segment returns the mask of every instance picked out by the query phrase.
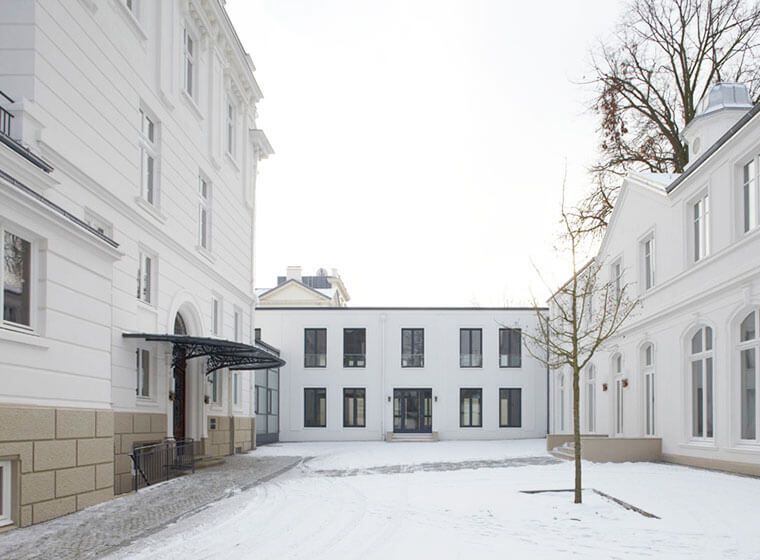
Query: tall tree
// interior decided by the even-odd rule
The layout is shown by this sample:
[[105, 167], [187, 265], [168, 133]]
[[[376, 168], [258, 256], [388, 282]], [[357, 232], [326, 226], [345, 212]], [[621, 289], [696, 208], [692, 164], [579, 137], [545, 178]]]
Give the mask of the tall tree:
[[697, 104], [713, 84], [720, 82], [743, 82], [749, 87], [751, 97], [756, 100], [760, 86], [760, 4], [746, 0], [631, 0], [618, 26], [610, 39], [601, 43], [591, 56], [592, 80], [596, 93], [592, 108], [600, 118], [600, 152], [598, 160], [591, 170], [594, 180], [593, 188], [572, 213], [578, 230], [584, 233], [600, 234], [605, 228], [619, 189], [621, 176], [632, 170], [666, 173], [682, 173], [688, 160], [687, 147], [681, 139], [681, 131], [694, 117]]

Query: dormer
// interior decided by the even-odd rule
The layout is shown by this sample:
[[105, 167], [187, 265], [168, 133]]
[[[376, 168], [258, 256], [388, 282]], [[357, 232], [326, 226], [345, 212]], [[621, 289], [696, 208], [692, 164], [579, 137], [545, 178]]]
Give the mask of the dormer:
[[682, 139], [687, 143], [689, 151], [689, 162], [687, 166], [692, 164], [740, 119], [752, 106], [748, 91], [744, 84], [736, 83], [718, 83], [701, 99], [697, 106], [695, 116], [692, 120], [682, 131]]

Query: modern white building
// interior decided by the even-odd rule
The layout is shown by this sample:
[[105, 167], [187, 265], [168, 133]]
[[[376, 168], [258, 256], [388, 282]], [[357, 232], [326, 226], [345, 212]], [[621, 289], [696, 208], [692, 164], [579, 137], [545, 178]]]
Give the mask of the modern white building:
[[[526, 350], [522, 331], [535, 328], [536, 312], [528, 308], [408, 308], [290, 307], [257, 308], [256, 323], [261, 339], [278, 348], [287, 365], [280, 369], [279, 397], [279, 439], [285, 441], [396, 439], [406, 437], [437, 439], [484, 439], [544, 437], [547, 430], [547, 369]], [[263, 412], [266, 405], [263, 396], [258, 411]]]
[[[581, 380], [582, 432], [618, 438], [661, 437], [663, 459], [674, 462], [760, 475], [760, 404], [757, 398], [760, 350], [760, 178], [758, 174], [760, 151], [760, 105], [752, 107], [745, 86], [738, 84], [718, 84], [699, 105], [697, 115], [683, 132], [692, 157], [684, 173], [677, 175], [630, 173], [625, 180], [597, 257], [605, 280], [627, 285], [631, 295], [640, 298], [640, 308], [587, 368]], [[551, 433], [571, 432], [571, 377], [568, 371], [552, 372], [551, 387]]]
[[3, 237], [3, 315], [0, 332], [0, 525], [27, 525], [80, 509], [131, 489], [135, 480], [129, 455], [136, 445], [170, 439], [192, 441], [198, 455], [217, 456], [252, 447], [254, 440], [254, 374], [237, 368], [277, 366], [276, 352], [254, 343], [253, 236], [257, 164], [273, 151], [256, 122], [256, 104], [261, 97], [250, 58], [241, 45], [221, 0], [8, 0], [0, 12], [0, 233]]

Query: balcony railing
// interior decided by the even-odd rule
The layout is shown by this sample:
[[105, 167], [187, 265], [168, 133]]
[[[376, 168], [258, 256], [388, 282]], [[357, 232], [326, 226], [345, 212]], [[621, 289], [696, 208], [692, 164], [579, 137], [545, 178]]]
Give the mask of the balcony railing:
[[[0, 133], [6, 136], [11, 137], [11, 123], [14, 116], [9, 112], [0, 104]], [[0, 90], [0, 102], [4, 102], [3, 99], [9, 103], [13, 103], [14, 101], [4, 93]]]
[[178, 441], [170, 440], [156, 444], [134, 447], [131, 456], [135, 473], [134, 488], [136, 492], [140, 488], [173, 478], [189, 471], [195, 473], [194, 448], [194, 443], [192, 439]]

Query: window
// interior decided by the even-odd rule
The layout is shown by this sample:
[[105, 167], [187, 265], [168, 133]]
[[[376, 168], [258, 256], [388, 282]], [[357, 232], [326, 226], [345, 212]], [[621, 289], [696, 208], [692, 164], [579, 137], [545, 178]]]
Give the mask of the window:
[[516, 328], [503, 328], [499, 330], [499, 367], [517, 368], [521, 367], [521, 330]]
[[254, 331], [254, 337], [256, 341], [261, 341], [262, 339], [261, 328], [255, 328]]
[[238, 342], [242, 342], [242, 312], [236, 308], [233, 315], [234, 321], [234, 340]]
[[136, 395], [139, 397], [150, 397], [150, 350], [137, 348], [136, 353]]
[[153, 288], [155, 277], [155, 258], [147, 253], [139, 252], [139, 258], [137, 276], [137, 298], [141, 301], [150, 304], [154, 303]]
[[192, 35], [188, 30], [186, 26], [183, 32], [184, 58], [183, 76], [184, 78], [184, 90], [191, 98], [195, 99], [196, 89], [196, 44]]
[[306, 328], [304, 331], [304, 367], [326, 367], [326, 328]]
[[212, 297], [212, 333], [215, 335], [219, 335], [221, 332], [221, 320], [222, 316], [221, 305], [221, 301], [216, 297]]
[[211, 385], [211, 402], [215, 405], [220, 405], [222, 400], [222, 379], [218, 371], [215, 371], [210, 374], [209, 382]]
[[499, 427], [521, 427], [521, 388], [499, 388]]
[[141, 121], [140, 127], [141, 173], [141, 198], [150, 204], [157, 207], [159, 203], [158, 158], [158, 127], [156, 119], [144, 109], [140, 108], [139, 112]]
[[206, 250], [211, 250], [211, 185], [202, 175], [199, 179], [199, 216], [198, 221], [199, 233], [199, 246]]
[[758, 206], [758, 193], [757, 160], [754, 158], [742, 167], [742, 194], [741, 192], [743, 230], [745, 233], [758, 226], [758, 215], [759, 211]]
[[482, 389], [476, 389], [464, 388], [460, 390], [460, 427], [482, 427], [482, 412], [481, 408], [482, 396]]
[[691, 354], [690, 358], [691, 372], [691, 412], [692, 436], [696, 438], [713, 438], [713, 350], [712, 329], [708, 327], [702, 327], [691, 337]]
[[420, 367], [424, 367], [424, 329], [420, 328], [402, 328], [401, 337], [401, 367], [405, 368]]
[[648, 290], [655, 286], [655, 281], [654, 238], [651, 236], [641, 242], [641, 250], [643, 283], [644, 290]]
[[748, 314], [740, 324], [739, 346], [740, 404], [740, 434], [742, 440], [757, 440], [758, 428], [757, 424], [758, 416], [757, 411], [758, 361], [760, 357], [760, 339], [758, 325], [760, 317], [760, 310], [755, 310]]
[[692, 246], [693, 244], [693, 259], [695, 263], [710, 254], [709, 208], [709, 197], [706, 193], [692, 205], [693, 231]]
[[643, 377], [644, 381], [644, 398], [645, 434], [650, 436], [655, 435], [655, 381], [654, 358], [654, 349], [652, 344], [646, 344], [642, 350]]
[[4, 460], [0, 462], [0, 526], [8, 525], [13, 522], [11, 514], [11, 499], [12, 495], [11, 480], [11, 470], [12, 466], [10, 461]]
[[565, 408], [566, 404], [565, 385], [565, 376], [563, 372], [558, 373], [558, 393], [559, 407], [558, 405], [559, 413], [559, 428], [560, 432], [564, 431], [565, 427]]
[[482, 367], [482, 329], [468, 328], [462, 328], [460, 331], [460, 367]]
[[622, 357], [619, 353], [612, 358], [615, 387], [615, 434], [622, 434], [624, 431], [624, 393], [625, 383], [622, 377]]
[[622, 261], [619, 259], [613, 263], [611, 269], [611, 275], [613, 283], [615, 299], [618, 300], [621, 298], [623, 291], [623, 276]]
[[343, 427], [365, 427], [365, 413], [366, 389], [362, 388], [344, 388], [343, 393]]
[[240, 403], [240, 397], [239, 393], [240, 389], [239, 387], [240, 383], [240, 372], [232, 372], [232, 376], [233, 404], [238, 406]]
[[593, 433], [595, 430], [595, 404], [596, 384], [595, 386], [596, 375], [595, 366], [591, 363], [587, 368], [586, 372], [585, 409], [586, 433]]
[[304, 388], [304, 427], [326, 427], [326, 388]]
[[236, 121], [235, 108], [232, 102], [228, 101], [226, 115], [226, 147], [228, 154], [234, 158], [235, 154], [235, 145], [236, 127], [235, 125]]
[[32, 243], [24, 238], [4, 229], [2, 250], [3, 260], [2, 278], [3, 288], [3, 322], [32, 327], [32, 298], [31, 294], [32, 288]]
[[343, 366], [347, 368], [352, 367], [365, 367], [366, 351], [366, 330], [363, 328], [346, 328], [344, 331], [344, 345]]

